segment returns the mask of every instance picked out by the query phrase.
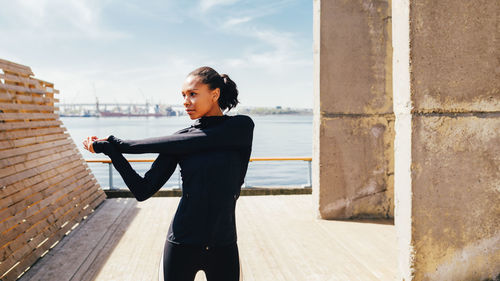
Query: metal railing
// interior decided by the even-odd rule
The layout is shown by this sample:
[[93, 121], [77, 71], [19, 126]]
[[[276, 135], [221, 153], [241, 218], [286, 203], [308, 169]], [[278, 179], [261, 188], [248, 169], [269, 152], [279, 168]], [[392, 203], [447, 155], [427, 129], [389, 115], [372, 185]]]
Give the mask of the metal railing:
[[[263, 161], [308, 161], [308, 185], [303, 187], [312, 187], [312, 180], [311, 176], [312, 176], [311, 166], [312, 158], [310, 157], [264, 157], [262, 158], [251, 158], [248, 162]], [[112, 170], [113, 172], [112, 161], [109, 159], [84, 159], [88, 163], [99, 163], [108, 164], [109, 178], [109, 189], [113, 189], [113, 175]], [[127, 159], [128, 162], [154, 162], [155, 159], [151, 159]], [[178, 175], [178, 186], [180, 189], [181, 185], [180, 173]], [[245, 182], [242, 187], [247, 187]]]

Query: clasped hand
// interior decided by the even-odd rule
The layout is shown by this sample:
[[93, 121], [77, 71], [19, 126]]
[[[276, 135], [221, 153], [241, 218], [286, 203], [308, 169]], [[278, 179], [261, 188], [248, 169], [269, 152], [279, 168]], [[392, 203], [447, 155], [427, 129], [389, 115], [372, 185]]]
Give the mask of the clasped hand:
[[83, 144], [84, 148], [92, 153], [96, 153], [95, 152], [93, 148], [93, 142], [96, 141], [105, 141], [109, 140], [106, 138], [100, 139], [99, 140], [97, 136], [90, 136], [92, 137], [87, 137], [83, 142]]

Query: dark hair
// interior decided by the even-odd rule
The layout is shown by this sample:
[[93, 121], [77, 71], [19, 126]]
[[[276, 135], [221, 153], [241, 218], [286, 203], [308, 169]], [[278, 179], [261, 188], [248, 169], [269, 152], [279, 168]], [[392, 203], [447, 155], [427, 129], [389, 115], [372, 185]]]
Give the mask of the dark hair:
[[208, 85], [211, 90], [218, 88], [220, 89], [220, 95], [218, 101], [219, 106], [222, 110], [234, 108], [239, 102], [237, 98], [238, 94], [238, 90], [235, 82], [231, 80], [227, 74], [220, 74], [212, 68], [207, 66], [203, 66], [196, 69], [189, 73], [188, 76], [197, 76], [201, 78], [201, 82]]

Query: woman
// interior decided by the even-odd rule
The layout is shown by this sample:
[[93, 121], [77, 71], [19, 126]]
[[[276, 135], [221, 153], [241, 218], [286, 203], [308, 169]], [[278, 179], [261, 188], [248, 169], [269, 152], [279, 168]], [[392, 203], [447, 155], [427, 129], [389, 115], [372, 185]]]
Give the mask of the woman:
[[[228, 116], [221, 112], [226, 109], [230, 110], [238, 104], [238, 91], [235, 83], [225, 74], [220, 75], [211, 67], [201, 67], [189, 73], [182, 87], [182, 94], [186, 110], [192, 120], [196, 119], [193, 125], [178, 131], [171, 135], [137, 140], [123, 140], [111, 135], [105, 139], [98, 139], [94, 136], [87, 138], [83, 144], [90, 152], [103, 153], [109, 156], [126, 184], [138, 201], [146, 200], [159, 190], [171, 176], [179, 163], [182, 179], [182, 195], [175, 215], [170, 225], [164, 247], [160, 272], [160, 281], [194, 280], [197, 270], [204, 270], [208, 281], [239, 280], [240, 269], [235, 220], [235, 207], [246, 173], [251, 152], [254, 124], [251, 118], [245, 115]], [[121, 153], [160, 153], [143, 178], [137, 174]]]

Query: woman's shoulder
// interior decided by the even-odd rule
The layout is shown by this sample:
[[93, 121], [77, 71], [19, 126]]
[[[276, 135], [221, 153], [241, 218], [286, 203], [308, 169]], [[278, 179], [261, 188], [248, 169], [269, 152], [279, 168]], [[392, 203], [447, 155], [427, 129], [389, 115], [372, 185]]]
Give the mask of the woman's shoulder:
[[173, 135], [178, 134], [180, 134], [188, 132], [191, 127], [187, 127], [183, 128], [173, 133]]
[[[235, 115], [224, 115], [224, 119], [226, 119], [221, 123], [219, 123], [219, 125], [226, 124], [232, 127], [239, 128], [245, 128], [253, 129], [254, 127], [254, 123], [251, 117], [247, 115], [239, 114]], [[189, 133], [193, 128], [193, 126], [189, 126], [191, 127], [186, 127], [179, 130], [173, 133], [174, 135], [178, 134]]]
[[247, 115], [239, 114], [238, 115], [234, 115], [230, 116], [230, 120], [239, 124], [240, 125], [249, 126], [253, 128], [254, 127], [254, 123], [251, 117]]

